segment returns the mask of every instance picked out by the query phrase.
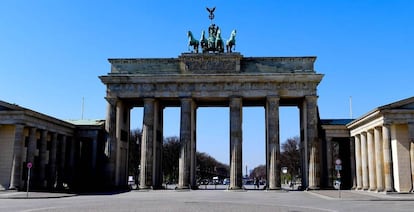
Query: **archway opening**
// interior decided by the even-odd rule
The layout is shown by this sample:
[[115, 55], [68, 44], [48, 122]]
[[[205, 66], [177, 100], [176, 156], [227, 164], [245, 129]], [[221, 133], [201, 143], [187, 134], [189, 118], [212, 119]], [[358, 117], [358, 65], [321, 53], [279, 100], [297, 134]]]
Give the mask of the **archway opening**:
[[300, 189], [302, 183], [301, 174], [302, 172], [301, 163], [300, 140], [301, 142], [300, 133], [300, 119], [299, 108], [295, 106], [283, 106], [279, 108], [279, 116], [280, 138], [280, 144], [281, 180], [281, 185], [282, 189], [295, 190]]
[[196, 178], [200, 189], [226, 189], [226, 182], [229, 177], [229, 109], [226, 107], [199, 107], [197, 110], [196, 136], [197, 164]]
[[[250, 106], [244, 106], [243, 109], [243, 120], [242, 124], [243, 136], [242, 135], [243, 141], [243, 182], [244, 188], [249, 189], [262, 189], [266, 184], [266, 151], [265, 149], [266, 145], [265, 122], [265, 112], [264, 107]], [[259, 183], [258, 187], [255, 184], [255, 179], [257, 179]]]

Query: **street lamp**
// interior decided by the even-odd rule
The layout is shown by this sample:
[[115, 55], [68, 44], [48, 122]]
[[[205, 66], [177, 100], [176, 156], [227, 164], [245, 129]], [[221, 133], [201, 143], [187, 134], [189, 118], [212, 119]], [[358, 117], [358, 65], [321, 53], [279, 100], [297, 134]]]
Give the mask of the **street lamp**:
[[284, 175], [284, 184], [286, 184], [286, 176], [288, 169], [287, 167], [282, 167], [281, 170], [282, 168], [282, 172]]

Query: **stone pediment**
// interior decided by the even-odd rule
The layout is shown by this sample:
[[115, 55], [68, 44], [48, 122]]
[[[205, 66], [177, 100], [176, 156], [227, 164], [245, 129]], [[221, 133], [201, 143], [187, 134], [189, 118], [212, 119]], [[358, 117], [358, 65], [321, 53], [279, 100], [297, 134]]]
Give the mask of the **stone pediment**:
[[385, 110], [408, 109], [414, 110], [414, 97], [410, 97], [410, 98], [405, 99], [382, 106], [377, 109], [381, 110]]

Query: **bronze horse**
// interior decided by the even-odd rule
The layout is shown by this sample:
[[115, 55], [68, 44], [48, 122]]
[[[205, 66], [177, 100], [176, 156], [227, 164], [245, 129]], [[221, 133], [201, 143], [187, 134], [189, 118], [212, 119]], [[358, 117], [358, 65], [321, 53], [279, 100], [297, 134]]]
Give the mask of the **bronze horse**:
[[191, 31], [187, 31], [189, 32], [187, 34], [189, 39], [188, 44], [188, 49], [190, 52], [190, 47], [193, 47], [193, 52], [198, 53], [199, 41], [195, 39]]
[[232, 51], [233, 45], [234, 47], [234, 51], [235, 49], [236, 41], [235, 36], [236, 38], [236, 30], [233, 30], [231, 33], [231, 34], [230, 38], [226, 41], [226, 49], [228, 53], [231, 53]]

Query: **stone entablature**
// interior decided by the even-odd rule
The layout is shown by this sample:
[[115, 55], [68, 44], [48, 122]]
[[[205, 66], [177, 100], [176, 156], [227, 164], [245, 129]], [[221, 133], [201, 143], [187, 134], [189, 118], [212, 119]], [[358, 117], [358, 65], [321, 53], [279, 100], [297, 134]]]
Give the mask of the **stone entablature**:
[[316, 95], [316, 88], [323, 76], [319, 74], [307, 75], [295, 74], [297, 75], [285, 74], [277, 75], [249, 75], [249, 79], [242, 76], [232, 76], [210, 75], [201, 77], [189, 76], [179, 76], [177, 75], [165, 77], [159, 76], [148, 77], [142, 76], [109, 76], [111, 77], [102, 76], [101, 79], [107, 86], [108, 97], [115, 98], [139, 98], [148, 97], [167, 98], [185, 96], [191, 96], [195, 98], [212, 97], [227, 97], [236, 95], [246, 97], [264, 97], [274, 95], [282, 97], [294, 97], [310, 95]]
[[316, 57], [256, 57], [244, 58], [239, 53], [217, 54], [198, 54], [184, 53], [177, 59], [108, 59], [112, 66], [111, 71], [107, 76], [100, 76], [102, 82], [107, 85], [107, 98], [142, 98], [146, 97], [165, 98], [176, 98], [186, 96], [190, 96], [194, 98], [227, 98], [231, 96], [240, 96], [244, 98], [264, 98], [268, 96], [278, 96], [282, 98], [301, 98], [305, 96], [315, 96], [318, 86], [324, 75], [315, 73], [313, 68]]
[[230, 74], [235, 73], [240, 74], [263, 73], [267, 73], [271, 74], [278, 73], [315, 73], [314, 64], [316, 57], [244, 57], [239, 53], [214, 54], [210, 53], [204, 54], [184, 53], [177, 58], [131, 58], [109, 59], [108, 60], [111, 64], [111, 74], [130, 74], [151, 75], [158, 74], [156, 75], [185, 74]]
[[6, 110], [0, 110], [0, 125], [13, 124], [11, 125], [18, 124], [22, 124], [28, 127], [35, 127], [39, 129], [51, 130], [52, 129], [55, 131], [67, 134], [68, 135], [73, 135], [76, 126], [64, 121], [39, 113], [35, 111], [31, 110], [15, 105], [0, 101], [0, 105], [4, 108], [9, 108]]

